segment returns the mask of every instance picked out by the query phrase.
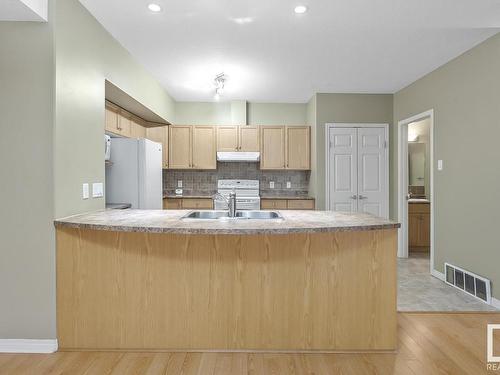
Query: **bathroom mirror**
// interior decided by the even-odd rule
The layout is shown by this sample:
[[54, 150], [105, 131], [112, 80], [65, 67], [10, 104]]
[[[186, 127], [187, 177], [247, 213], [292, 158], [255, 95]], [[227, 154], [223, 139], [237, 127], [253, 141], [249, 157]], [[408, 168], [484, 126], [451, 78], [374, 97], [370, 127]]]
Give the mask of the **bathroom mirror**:
[[425, 177], [426, 155], [426, 150], [425, 143], [412, 142], [408, 144], [408, 148], [409, 178], [409, 186], [425, 186]]

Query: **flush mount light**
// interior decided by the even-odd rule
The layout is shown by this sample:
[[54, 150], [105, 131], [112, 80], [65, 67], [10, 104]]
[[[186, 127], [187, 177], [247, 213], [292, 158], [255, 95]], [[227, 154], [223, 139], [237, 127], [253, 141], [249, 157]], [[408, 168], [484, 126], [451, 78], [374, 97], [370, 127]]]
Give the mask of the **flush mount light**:
[[307, 7], [303, 5], [299, 5], [294, 8], [294, 12], [297, 14], [302, 14], [306, 13], [308, 9]]
[[226, 79], [226, 77], [224, 73], [217, 74], [214, 80], [215, 94], [215, 99], [218, 100], [223, 93], [225, 85]]
[[162, 9], [160, 5], [153, 3], [152, 3], [148, 5], [148, 9], [151, 11], [156, 13], [161, 11], [161, 9]]

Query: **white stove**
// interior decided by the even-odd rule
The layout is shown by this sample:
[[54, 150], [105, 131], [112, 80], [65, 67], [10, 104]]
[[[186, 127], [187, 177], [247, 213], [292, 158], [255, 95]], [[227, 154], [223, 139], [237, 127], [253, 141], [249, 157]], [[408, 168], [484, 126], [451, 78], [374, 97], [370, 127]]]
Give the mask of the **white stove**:
[[[260, 210], [259, 181], [260, 180], [218, 180], [218, 193], [227, 198], [233, 190], [236, 194], [236, 202], [237, 210]], [[227, 203], [220, 199], [215, 199], [215, 210], [222, 210], [227, 209]]]

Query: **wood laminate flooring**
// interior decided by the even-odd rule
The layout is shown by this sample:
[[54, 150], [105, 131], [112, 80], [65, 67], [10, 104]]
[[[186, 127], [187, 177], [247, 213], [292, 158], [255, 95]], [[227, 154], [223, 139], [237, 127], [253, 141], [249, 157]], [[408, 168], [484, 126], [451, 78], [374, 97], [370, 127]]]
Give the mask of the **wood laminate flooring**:
[[[0, 354], [0, 374], [34, 374], [38, 375], [49, 374], [87, 375], [98, 374], [128, 375], [133, 374], [164, 374], [229, 375], [252, 374], [275, 375], [282, 374], [309, 375], [354, 374], [426, 374], [500, 374], [500, 370], [488, 370], [486, 359], [486, 327], [488, 323], [500, 323], [500, 313], [398, 313], [398, 349], [397, 353], [365, 354], [298, 354], [248, 353], [122, 352], [60, 352], [52, 354]], [[495, 355], [500, 355], [500, 332], [494, 336]]]

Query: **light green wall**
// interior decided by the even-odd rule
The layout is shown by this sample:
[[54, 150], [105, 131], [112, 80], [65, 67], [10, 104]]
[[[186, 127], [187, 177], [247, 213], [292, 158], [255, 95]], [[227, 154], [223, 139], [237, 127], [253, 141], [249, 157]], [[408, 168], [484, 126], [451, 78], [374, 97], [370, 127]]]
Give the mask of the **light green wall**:
[[306, 109], [306, 122], [311, 128], [311, 170], [309, 184], [309, 195], [316, 198], [317, 192], [317, 184], [316, 186], [317, 178], [317, 131], [316, 127], [317, 117], [317, 96], [315, 93], [312, 97], [307, 104]]
[[160, 85], [87, 11], [77, 0], [58, 0], [56, 10], [56, 116], [55, 139], [55, 212], [56, 217], [104, 208], [104, 198], [81, 200], [82, 183], [104, 182], [104, 173], [103, 153], [105, 78], [110, 81], [134, 98], [167, 120], [173, 120], [175, 103]]
[[[434, 160], [443, 159], [444, 169], [438, 172], [434, 164], [435, 250], [435, 268], [442, 273], [445, 260], [493, 280], [493, 296], [500, 299], [500, 254], [498, 240], [498, 228], [500, 221], [500, 204], [497, 198], [500, 186], [500, 149], [497, 144], [500, 137], [500, 94], [500, 33], [395, 94], [394, 103], [394, 120], [398, 121], [430, 109], [434, 109]], [[394, 184], [397, 180], [397, 170], [395, 164], [393, 170]], [[393, 136], [397, 137], [397, 128], [393, 128]], [[397, 197], [394, 193], [393, 200], [394, 205]]]
[[208, 102], [177, 102], [175, 106], [175, 119], [173, 123], [179, 125], [232, 125], [231, 106], [231, 102], [225, 102], [218, 103]]
[[[175, 124], [206, 125], [229, 125], [233, 123], [232, 118], [235, 108], [238, 112], [242, 112], [240, 107], [241, 101], [235, 102], [177, 102], [175, 106]], [[306, 124], [307, 118], [307, 104], [295, 103], [253, 103], [249, 102], [246, 107], [247, 111], [247, 125], [302, 125]], [[242, 118], [241, 114], [237, 117]]]
[[52, 24], [29, 22], [0, 22], [0, 177], [0, 195], [1, 199], [0, 222], [0, 339], [38, 339], [55, 338], [55, 245], [53, 223], [53, 98], [54, 88]]
[[[314, 183], [316, 187], [316, 203], [317, 209], [325, 209], [325, 124], [334, 122], [341, 123], [386, 123], [392, 126], [393, 112], [393, 96], [389, 94], [327, 94], [321, 93], [316, 95], [316, 178]], [[391, 195], [393, 190], [391, 186]]]
[[250, 125], [302, 125], [306, 124], [307, 120], [306, 108], [308, 104], [296, 103], [253, 103], [249, 102], [247, 107], [248, 123]]

